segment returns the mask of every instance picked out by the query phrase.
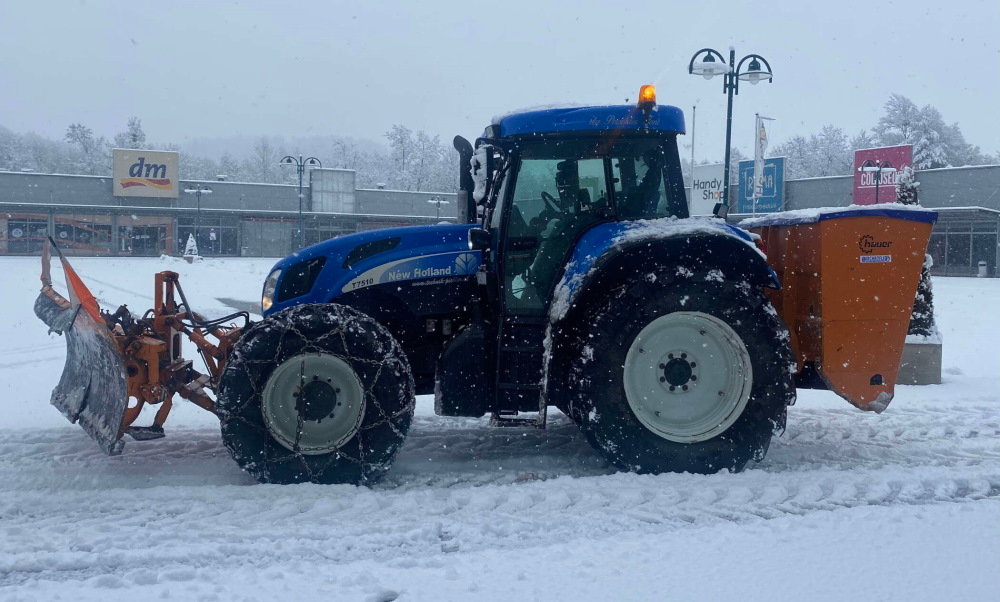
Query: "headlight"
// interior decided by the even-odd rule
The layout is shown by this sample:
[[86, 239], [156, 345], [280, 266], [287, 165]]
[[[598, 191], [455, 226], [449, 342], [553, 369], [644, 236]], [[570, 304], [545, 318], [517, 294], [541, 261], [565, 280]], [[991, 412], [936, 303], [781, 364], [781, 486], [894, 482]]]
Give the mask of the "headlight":
[[274, 300], [274, 296], [281, 273], [281, 269], [276, 269], [270, 273], [265, 282], [262, 294], [262, 299], [261, 306], [264, 313], [272, 307]]

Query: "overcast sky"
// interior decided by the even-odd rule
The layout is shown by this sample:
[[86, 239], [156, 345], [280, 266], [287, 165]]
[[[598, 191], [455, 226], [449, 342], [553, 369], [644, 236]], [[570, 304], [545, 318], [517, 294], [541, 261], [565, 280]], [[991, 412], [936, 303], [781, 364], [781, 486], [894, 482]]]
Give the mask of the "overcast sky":
[[764, 55], [774, 68], [774, 83], [743, 87], [735, 100], [734, 145], [750, 151], [755, 111], [773, 118], [771, 144], [833, 124], [852, 134], [875, 123], [891, 92], [938, 107], [947, 122], [958, 122], [969, 141], [992, 153], [1000, 151], [1000, 3], [996, 1], [811, 2], [802, 0], [746, 3], [653, 1], [589, 2], [500, 1], [424, 2], [166, 2], [26, 1], [0, 0], [0, 126], [60, 138], [69, 123], [81, 122], [109, 138], [122, 129], [129, 115], [139, 116], [151, 141], [180, 143], [203, 136], [336, 134], [377, 139], [395, 122], [450, 138], [455, 133], [476, 137], [493, 115], [519, 107], [560, 102], [615, 103], [634, 98], [641, 83], [657, 83], [659, 103], [681, 106], [690, 121], [691, 107], [697, 105], [696, 153], [699, 160], [723, 156], [725, 99], [720, 78], [709, 81], [686, 74], [691, 53], [703, 47]]

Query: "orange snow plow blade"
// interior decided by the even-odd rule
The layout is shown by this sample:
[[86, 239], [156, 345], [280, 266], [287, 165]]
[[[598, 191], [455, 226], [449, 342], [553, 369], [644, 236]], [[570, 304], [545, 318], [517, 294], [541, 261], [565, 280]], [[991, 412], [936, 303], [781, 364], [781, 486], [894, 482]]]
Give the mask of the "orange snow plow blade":
[[[163, 426], [170, 412], [175, 394], [210, 412], [215, 412], [214, 401], [207, 391], [214, 392], [232, 348], [249, 322], [249, 314], [244, 311], [208, 320], [191, 309], [175, 272], [163, 271], [154, 275], [154, 306], [137, 319], [124, 304], [113, 312], [102, 312], [94, 296], [50, 238], [42, 252], [42, 289], [35, 303], [35, 313], [53, 331], [66, 336], [67, 352], [65, 367], [58, 384], [52, 393], [51, 401], [71, 422], [79, 423], [108, 455], [122, 452], [124, 435], [143, 441], [165, 437]], [[67, 281], [68, 299], [53, 290], [50, 273], [50, 255], [53, 248], [58, 252]], [[194, 344], [208, 372], [203, 374], [181, 355], [183, 339]], [[146, 405], [159, 405], [151, 426], [134, 426]], [[229, 322], [243, 319], [243, 327]]]
[[47, 240], [42, 255], [42, 290], [36, 300], [34, 308], [36, 315], [49, 326], [50, 330], [66, 336], [67, 354], [64, 369], [59, 381], [51, 396], [51, 401], [72, 423], [78, 423], [100, 446], [105, 453], [112, 455], [120, 452], [121, 447], [119, 430], [127, 407], [126, 372], [122, 356], [102, 316], [96, 299], [57, 248], [66, 278], [69, 300], [53, 290], [49, 269], [51, 248], [56, 248]]
[[930, 233], [938, 215], [934, 211], [894, 205], [780, 213], [744, 221], [741, 225], [762, 236], [770, 265], [777, 273], [784, 288], [769, 293], [773, 304], [789, 328], [797, 362], [799, 385], [830, 389], [862, 410], [882, 412], [892, 399], [903, 348]]

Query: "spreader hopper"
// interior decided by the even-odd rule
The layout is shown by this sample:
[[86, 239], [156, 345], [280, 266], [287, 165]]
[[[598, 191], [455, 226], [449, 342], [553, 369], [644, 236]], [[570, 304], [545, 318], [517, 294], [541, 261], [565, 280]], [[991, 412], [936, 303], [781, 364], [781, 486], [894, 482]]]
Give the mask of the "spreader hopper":
[[798, 383], [801, 387], [828, 388], [862, 410], [882, 412], [891, 401], [926, 248], [937, 212], [895, 204], [880, 206], [794, 211], [745, 220], [741, 225], [762, 236], [770, 265], [777, 273], [784, 288], [769, 293], [775, 307], [789, 328], [798, 368]]

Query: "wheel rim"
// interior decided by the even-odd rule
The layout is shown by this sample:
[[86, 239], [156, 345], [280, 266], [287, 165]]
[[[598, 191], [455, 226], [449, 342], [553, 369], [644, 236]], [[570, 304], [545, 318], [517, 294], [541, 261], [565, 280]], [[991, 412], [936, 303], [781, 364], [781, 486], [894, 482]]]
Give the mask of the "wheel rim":
[[289, 450], [309, 455], [325, 454], [336, 450], [356, 434], [364, 415], [364, 391], [356, 374], [349, 364], [339, 357], [322, 353], [301, 354], [287, 360], [277, 367], [267, 381], [262, 396], [262, 410], [266, 427], [276, 441]]
[[747, 404], [752, 386], [752, 366], [746, 346], [730, 326], [716, 317], [701, 312], [674, 312], [655, 319], [642, 329], [629, 347], [624, 366], [624, 385], [627, 401], [634, 415], [645, 427], [662, 438], [675, 442], [690, 443], [708, 440], [726, 431], [741, 415]]

